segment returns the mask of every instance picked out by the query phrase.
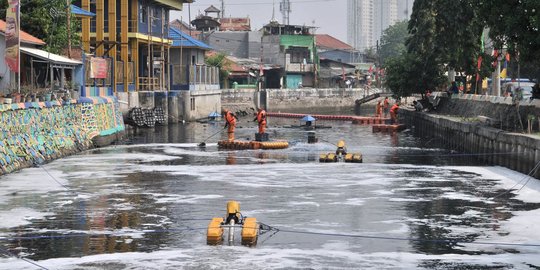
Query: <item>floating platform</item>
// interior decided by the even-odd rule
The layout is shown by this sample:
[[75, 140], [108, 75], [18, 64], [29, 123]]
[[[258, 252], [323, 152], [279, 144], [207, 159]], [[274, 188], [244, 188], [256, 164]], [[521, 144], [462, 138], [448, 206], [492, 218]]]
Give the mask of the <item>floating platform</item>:
[[392, 125], [383, 124], [379, 125], [373, 125], [372, 127], [372, 131], [373, 133], [380, 132], [384, 132], [389, 133], [394, 132], [398, 132], [403, 130], [406, 129], [406, 125], [402, 124], [394, 124]]
[[319, 157], [319, 162], [337, 162], [341, 161], [349, 163], [361, 163], [363, 162], [363, 158], [361, 153], [349, 153], [344, 156], [339, 156], [334, 153], [326, 153], [324, 154], [320, 154]]
[[231, 141], [223, 140], [218, 142], [218, 147], [222, 149], [227, 149], [246, 150], [253, 149], [251, 150], [262, 149], [266, 150], [273, 149], [285, 149], [289, 147], [289, 143], [286, 141], [267, 141], [263, 142], [253, 141]]

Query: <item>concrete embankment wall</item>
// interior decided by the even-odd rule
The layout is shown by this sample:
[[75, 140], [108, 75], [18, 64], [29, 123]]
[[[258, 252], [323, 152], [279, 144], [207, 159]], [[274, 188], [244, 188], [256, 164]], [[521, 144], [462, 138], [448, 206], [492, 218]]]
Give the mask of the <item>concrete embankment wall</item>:
[[[537, 136], [523, 134], [513, 133], [487, 126], [479, 122], [464, 122], [459, 117], [445, 116], [405, 110], [400, 110], [400, 117], [408, 126], [414, 129], [415, 135], [423, 137], [434, 137], [439, 139], [451, 149], [458, 150], [467, 153], [477, 154], [478, 158], [485, 161], [490, 164], [503, 166], [528, 175], [531, 171], [540, 160], [540, 141]], [[533, 176], [540, 179], [540, 173], [536, 172]]]
[[96, 145], [107, 144], [124, 133], [124, 124], [118, 101], [114, 98], [82, 98], [76, 101], [61, 102], [57, 101], [47, 102], [34, 102], [0, 105], [0, 124], [2, 128], [0, 135], [0, 174], [9, 173], [27, 167], [49, 161], [87, 149]]
[[169, 123], [173, 123], [183, 121], [194, 121], [198, 119], [205, 118], [211, 113], [216, 111], [220, 114], [221, 110], [221, 90], [189, 90], [181, 91], [143, 91], [124, 93], [117, 93], [122, 114], [126, 118], [130, 109], [137, 107], [153, 109], [157, 107], [162, 108]]
[[270, 111], [276, 112], [280, 111], [285, 112], [306, 112], [311, 109], [315, 109], [319, 112], [326, 109], [329, 111], [338, 111], [345, 108], [349, 109], [354, 108], [355, 100], [363, 97], [366, 93], [364, 89], [326, 89], [303, 88], [299, 89], [264, 89], [260, 91], [253, 89], [228, 89], [222, 91], [222, 103], [224, 107], [232, 108], [238, 110], [240, 109], [250, 111], [260, 106]]
[[450, 99], [443, 98], [437, 111], [440, 114], [458, 116], [467, 119], [482, 116], [489, 117], [494, 127], [500, 128], [511, 131], [519, 130], [528, 130], [528, 119], [534, 119], [531, 123], [531, 129], [539, 131], [540, 105], [540, 100], [536, 99], [532, 100], [527, 99], [515, 104], [510, 97], [500, 97], [481, 95], [461, 94], [459, 95], [453, 95]]

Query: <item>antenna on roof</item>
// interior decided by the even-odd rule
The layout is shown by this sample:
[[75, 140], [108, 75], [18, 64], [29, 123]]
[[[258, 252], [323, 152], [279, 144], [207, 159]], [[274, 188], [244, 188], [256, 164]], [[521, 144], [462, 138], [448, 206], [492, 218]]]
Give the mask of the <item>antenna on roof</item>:
[[270, 21], [271, 23], [275, 23], [279, 22], [275, 19], [275, 1], [273, 1], [273, 6], [272, 17]]
[[291, 5], [290, 0], [282, 0], [282, 2], [280, 4], [280, 10], [283, 16], [283, 24], [289, 25], [289, 15], [291, 11]]
[[221, 18], [224, 18], [225, 11], [225, 7], [224, 0], [221, 0]]

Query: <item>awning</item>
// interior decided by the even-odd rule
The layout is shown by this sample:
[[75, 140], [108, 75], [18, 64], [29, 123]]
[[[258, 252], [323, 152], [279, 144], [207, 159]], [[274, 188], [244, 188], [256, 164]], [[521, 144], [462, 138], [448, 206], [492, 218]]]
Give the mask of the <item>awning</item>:
[[95, 17], [95, 13], [90, 12], [90, 11], [85, 10], [77, 6], [72, 4], [71, 7], [71, 13], [75, 15], [75, 16], [82, 17], [90, 18], [91, 17]]
[[59, 55], [42, 50], [34, 48], [22, 47], [20, 47], [21, 52], [34, 57], [44, 60], [48, 62], [52, 62], [55, 67], [63, 67], [74, 68], [75, 66], [82, 65], [82, 62], [75, 60]]

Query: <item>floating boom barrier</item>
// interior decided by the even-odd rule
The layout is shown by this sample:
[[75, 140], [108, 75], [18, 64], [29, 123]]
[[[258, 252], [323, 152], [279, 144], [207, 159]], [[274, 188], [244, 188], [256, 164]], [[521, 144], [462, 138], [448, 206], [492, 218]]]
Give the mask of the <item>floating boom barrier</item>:
[[289, 147], [289, 143], [286, 141], [267, 141], [263, 142], [253, 141], [232, 141], [222, 140], [218, 142], [218, 147], [222, 149], [250, 150], [248, 149], [254, 150], [261, 149], [265, 150], [276, 149], [285, 149]]
[[[318, 120], [325, 120], [348, 121], [352, 121], [353, 124], [361, 124], [365, 125], [380, 124], [384, 124], [389, 122], [391, 118], [373, 117], [366, 117], [347, 115], [323, 115], [315, 114], [311, 116]], [[306, 114], [286, 113], [267, 112], [267, 116], [275, 117], [288, 118], [302, 118], [308, 115]]]
[[[391, 120], [390, 118], [374, 117], [366, 117], [346, 115], [310, 115], [317, 119], [324, 120], [350, 121], [354, 124], [367, 125], [373, 125], [372, 132], [385, 132], [387, 133], [398, 132], [403, 130], [407, 127], [403, 124], [389, 124]], [[272, 117], [295, 118], [302, 118], [306, 116], [306, 114], [286, 113], [282, 113], [268, 112], [267, 115]]]

